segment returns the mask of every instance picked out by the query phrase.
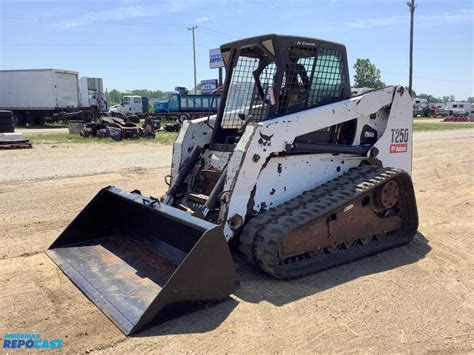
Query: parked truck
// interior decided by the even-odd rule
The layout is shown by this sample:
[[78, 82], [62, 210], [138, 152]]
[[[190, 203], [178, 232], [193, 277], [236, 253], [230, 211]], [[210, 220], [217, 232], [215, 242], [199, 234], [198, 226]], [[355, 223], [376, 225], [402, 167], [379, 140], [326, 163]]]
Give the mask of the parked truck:
[[217, 95], [191, 95], [181, 88], [177, 87], [175, 91], [167, 92], [165, 97], [154, 104], [154, 112], [159, 114], [159, 117], [170, 120], [177, 120], [182, 123], [186, 120], [207, 116], [211, 111], [211, 114], [215, 114], [218, 109], [220, 97]]
[[148, 97], [146, 97], [135, 95], [127, 95], [122, 97], [121, 103], [110, 107], [109, 112], [114, 116], [118, 116], [124, 118], [128, 116], [135, 116], [142, 117], [146, 116], [149, 112], [149, 104]]
[[81, 108], [93, 107], [97, 107], [99, 112], [106, 112], [108, 108], [107, 106], [107, 102], [105, 93], [103, 89], [103, 82], [102, 78], [82, 77], [79, 80], [79, 103]]
[[0, 70], [0, 110], [12, 110], [17, 126], [34, 125], [42, 125], [46, 120], [53, 121], [66, 120], [70, 119], [93, 120], [99, 117], [100, 113], [107, 110], [106, 102], [101, 78], [79, 78], [78, 72], [58, 69], [30, 69], [26, 70]]

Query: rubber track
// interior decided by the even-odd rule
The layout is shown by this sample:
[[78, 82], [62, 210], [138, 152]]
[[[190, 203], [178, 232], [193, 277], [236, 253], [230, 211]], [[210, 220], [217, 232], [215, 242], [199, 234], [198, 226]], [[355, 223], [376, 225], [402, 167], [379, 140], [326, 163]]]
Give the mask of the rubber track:
[[[256, 264], [265, 271], [279, 278], [291, 278], [298, 277], [334, 266], [345, 263], [401, 245], [408, 243], [415, 235], [418, 224], [418, 219], [411, 177], [400, 169], [364, 166], [351, 169], [346, 173], [312, 190], [306, 192], [270, 210], [253, 217], [245, 226], [240, 236], [239, 248], [249, 262]], [[302, 226], [315, 219], [351, 202], [366, 193], [382, 185], [387, 181], [395, 178], [401, 183], [402, 199], [402, 228], [398, 231], [366, 245], [356, 245], [348, 249], [341, 249], [333, 253], [325, 253], [316, 258], [305, 257], [297, 258], [290, 263], [282, 263], [278, 256], [278, 252], [280, 240], [289, 232]]]

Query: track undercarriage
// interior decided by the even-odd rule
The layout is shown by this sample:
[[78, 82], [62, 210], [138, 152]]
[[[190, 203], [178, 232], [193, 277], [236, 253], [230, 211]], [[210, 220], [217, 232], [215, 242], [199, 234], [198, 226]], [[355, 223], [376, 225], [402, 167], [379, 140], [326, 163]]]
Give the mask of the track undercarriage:
[[301, 276], [344, 263], [408, 243], [415, 236], [417, 225], [416, 204], [411, 179], [405, 172], [395, 169], [366, 166], [352, 169], [346, 174], [301, 195], [269, 211], [260, 214], [251, 219], [244, 229], [240, 237], [240, 250], [250, 262], [256, 264], [263, 270], [279, 278], [292, 278]]

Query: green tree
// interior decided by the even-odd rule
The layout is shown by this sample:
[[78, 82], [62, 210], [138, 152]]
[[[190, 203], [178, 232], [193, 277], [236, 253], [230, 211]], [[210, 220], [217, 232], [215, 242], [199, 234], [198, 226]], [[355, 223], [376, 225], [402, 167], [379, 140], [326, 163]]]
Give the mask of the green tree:
[[194, 89], [190, 92], [192, 93], [195, 94], [193, 93], [199, 94], [201, 91], [201, 83], [197, 83], [195, 88], [192, 88]]
[[474, 103], [474, 97], [468, 97], [467, 101], [471, 103]]
[[443, 102], [453, 102], [455, 101], [455, 97], [454, 95], [451, 95], [447, 96], [443, 96], [442, 99]]
[[136, 90], [131, 90], [131, 95], [145, 96], [149, 98], [161, 98], [164, 96], [164, 92], [160, 90], [156, 90], [140, 89], [134, 89]]
[[123, 93], [122, 93], [115, 89], [114, 89], [107, 93], [107, 99], [109, 106], [111, 106], [120, 103], [122, 99]]
[[425, 94], [422, 93], [415, 97], [425, 99], [427, 99], [428, 102], [433, 103], [440, 103], [443, 101], [439, 98], [435, 97], [431, 95]]
[[369, 59], [358, 58], [355, 63], [353, 67], [355, 71], [354, 79], [354, 83], [355, 87], [383, 88], [386, 84], [380, 80], [381, 76], [380, 71], [375, 65], [371, 63]]
[[140, 89], [136, 89], [123, 92], [114, 89], [107, 93], [107, 99], [109, 106], [121, 103], [123, 96], [128, 95], [133, 95], [144, 96], [150, 98], [157, 98], [159, 99], [166, 95], [164, 92], [158, 89], [156, 90]]

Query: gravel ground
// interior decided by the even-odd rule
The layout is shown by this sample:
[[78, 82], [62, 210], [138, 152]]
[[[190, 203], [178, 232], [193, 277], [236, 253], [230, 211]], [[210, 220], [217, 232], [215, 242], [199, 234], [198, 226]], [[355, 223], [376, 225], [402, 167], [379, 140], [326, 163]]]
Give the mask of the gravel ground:
[[169, 173], [171, 147], [131, 145], [98, 147], [85, 144], [57, 146], [38, 144], [31, 150], [0, 152], [0, 271], [0, 333], [39, 333], [46, 338], [63, 338], [65, 352], [172, 353], [282, 353], [334, 352], [355, 353], [474, 353], [474, 208], [473, 172], [474, 164], [474, 130], [453, 130], [415, 133], [413, 174], [420, 218], [419, 232], [412, 244], [290, 282], [275, 280], [236, 259], [241, 288], [227, 300], [216, 305], [167, 321], [127, 338], [71, 283], [43, 252], [101, 187], [112, 184], [127, 190], [140, 189], [144, 195], [158, 196], [167, 190], [162, 178]]
[[145, 144], [134, 146], [130, 145], [104, 144], [50, 144], [36, 143], [33, 149], [23, 150], [0, 151], [2, 173], [0, 178], [0, 182], [29, 182], [78, 176], [93, 175], [100, 175], [111, 171], [124, 170], [132, 171], [138, 169], [145, 169], [170, 167], [170, 157], [173, 146], [165, 146], [154, 144]]

